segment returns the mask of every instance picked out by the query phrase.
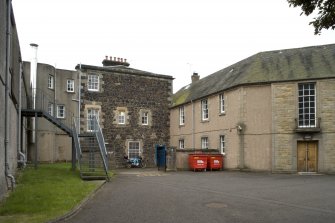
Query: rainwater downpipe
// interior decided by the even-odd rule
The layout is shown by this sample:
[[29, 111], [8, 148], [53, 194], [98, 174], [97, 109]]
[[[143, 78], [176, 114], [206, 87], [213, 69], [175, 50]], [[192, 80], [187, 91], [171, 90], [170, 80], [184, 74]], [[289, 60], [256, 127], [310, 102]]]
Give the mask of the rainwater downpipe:
[[81, 102], [81, 84], [82, 68], [82, 64], [80, 63], [78, 75], [79, 75], [78, 91], [78, 119], [76, 125], [77, 123], [78, 129], [78, 134], [80, 134], [80, 118]]
[[195, 125], [194, 110], [194, 104], [192, 100], [191, 99], [192, 111], [192, 146], [195, 151], [195, 129], [194, 131]]
[[18, 163], [24, 166], [25, 168], [26, 164], [26, 158], [25, 154], [21, 151], [22, 138], [21, 131], [22, 120], [21, 117], [22, 99], [21, 101], [22, 91], [21, 89], [22, 85], [23, 73], [22, 64], [22, 60], [20, 63], [20, 69], [19, 88], [19, 97], [18, 108], [18, 112], [17, 131], [17, 145]]
[[6, 43], [6, 66], [5, 87], [5, 176], [11, 180], [11, 189], [13, 190], [15, 186], [15, 179], [13, 175], [9, 173], [8, 153], [9, 137], [9, 107], [9, 83], [10, 69], [11, 47], [10, 49], [11, 43], [11, 0], [7, 0], [7, 22]]
[[[32, 47], [33, 51], [33, 57], [31, 63], [31, 67], [30, 71], [31, 77], [31, 83], [30, 83], [32, 87], [32, 109], [35, 110], [36, 108], [36, 95], [37, 91], [36, 87], [37, 71], [37, 53], [38, 45], [34, 43], [31, 43], [30, 46]], [[36, 145], [36, 125], [37, 119], [36, 117], [34, 118], [33, 116], [32, 121], [32, 143], [35, 143]]]

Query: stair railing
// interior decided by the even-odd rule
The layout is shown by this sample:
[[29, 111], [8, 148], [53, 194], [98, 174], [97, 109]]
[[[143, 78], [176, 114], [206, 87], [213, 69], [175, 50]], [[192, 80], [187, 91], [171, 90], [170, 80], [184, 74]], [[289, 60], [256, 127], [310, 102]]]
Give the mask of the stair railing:
[[[39, 110], [47, 112], [49, 114], [71, 129], [73, 128], [73, 123], [72, 121], [75, 116], [74, 115], [74, 114], [65, 103], [58, 100], [54, 98], [54, 92], [46, 92], [42, 90], [37, 88], [38, 89], [35, 89], [36, 94], [35, 97], [36, 101], [35, 102], [35, 109], [33, 110]], [[59, 116], [61, 115], [59, 112], [57, 108], [58, 105], [65, 105], [65, 112], [64, 112], [62, 117]], [[32, 107], [28, 107], [27, 109], [33, 109]], [[29, 101], [32, 101], [32, 95]]]
[[76, 151], [76, 158], [78, 162], [79, 168], [80, 170], [80, 163], [82, 155], [81, 146], [80, 148], [80, 143], [77, 130], [77, 122], [81, 121], [80, 120], [75, 118], [73, 120], [74, 125], [73, 123], [73, 135], [74, 143]]
[[108, 176], [108, 156], [106, 148], [104, 139], [100, 125], [96, 116], [94, 116], [92, 120], [93, 120], [94, 126], [95, 131], [94, 132], [96, 136], [96, 138], [98, 142], [101, 155], [103, 161], [104, 167], [106, 174], [107, 178]]

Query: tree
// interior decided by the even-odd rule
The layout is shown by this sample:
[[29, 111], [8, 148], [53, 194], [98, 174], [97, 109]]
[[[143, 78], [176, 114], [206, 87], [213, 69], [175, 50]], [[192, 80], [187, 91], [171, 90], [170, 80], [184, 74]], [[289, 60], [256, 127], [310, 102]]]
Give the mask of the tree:
[[314, 11], [317, 12], [317, 17], [312, 21], [308, 24], [314, 26], [314, 34], [316, 35], [320, 35], [322, 29], [327, 29], [331, 28], [333, 31], [335, 28], [335, 0], [287, 0], [290, 6], [296, 7], [300, 6], [303, 12], [299, 15], [305, 14], [307, 16], [311, 15]]

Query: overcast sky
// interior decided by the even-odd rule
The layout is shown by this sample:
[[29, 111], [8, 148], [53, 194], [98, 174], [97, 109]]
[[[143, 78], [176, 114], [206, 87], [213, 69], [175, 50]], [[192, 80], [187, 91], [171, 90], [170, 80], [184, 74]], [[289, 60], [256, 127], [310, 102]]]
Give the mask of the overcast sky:
[[32, 56], [31, 43], [39, 44], [38, 55], [38, 61], [56, 66], [57, 68], [74, 70], [75, 66], [80, 63], [99, 66], [106, 55], [116, 57], [126, 58], [132, 68], [138, 69], [160, 74], [170, 75], [174, 77], [174, 92], [190, 83], [192, 72], [198, 72], [201, 78], [217, 71], [259, 52], [316, 45], [330, 44], [335, 42], [335, 31], [322, 31], [321, 36], [315, 36], [313, 27], [307, 24], [312, 18], [300, 16], [301, 10], [297, 8], [290, 8], [286, 0], [181, 0], [29, 0], [12, 0], [13, 4], [23, 60], [30, 60]]

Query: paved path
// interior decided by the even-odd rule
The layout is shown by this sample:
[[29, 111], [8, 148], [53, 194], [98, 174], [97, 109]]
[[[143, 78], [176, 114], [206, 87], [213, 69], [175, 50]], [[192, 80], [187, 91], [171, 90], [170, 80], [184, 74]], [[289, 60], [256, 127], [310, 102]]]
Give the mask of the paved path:
[[318, 222], [322, 223], [335, 222], [335, 176], [324, 175], [306, 176], [279, 174], [227, 172], [193, 172], [189, 171], [181, 172], [158, 172], [154, 170], [132, 169], [121, 171], [108, 183], [74, 216], [66, 222], [83, 223], [98, 223], [102, 222], [127, 223], [135, 222], [156, 223], [192, 223], [201, 222], [211, 223], [218, 222], [223, 223], [244, 222], [248, 223], [255, 222], [271, 222], [314, 223]]

